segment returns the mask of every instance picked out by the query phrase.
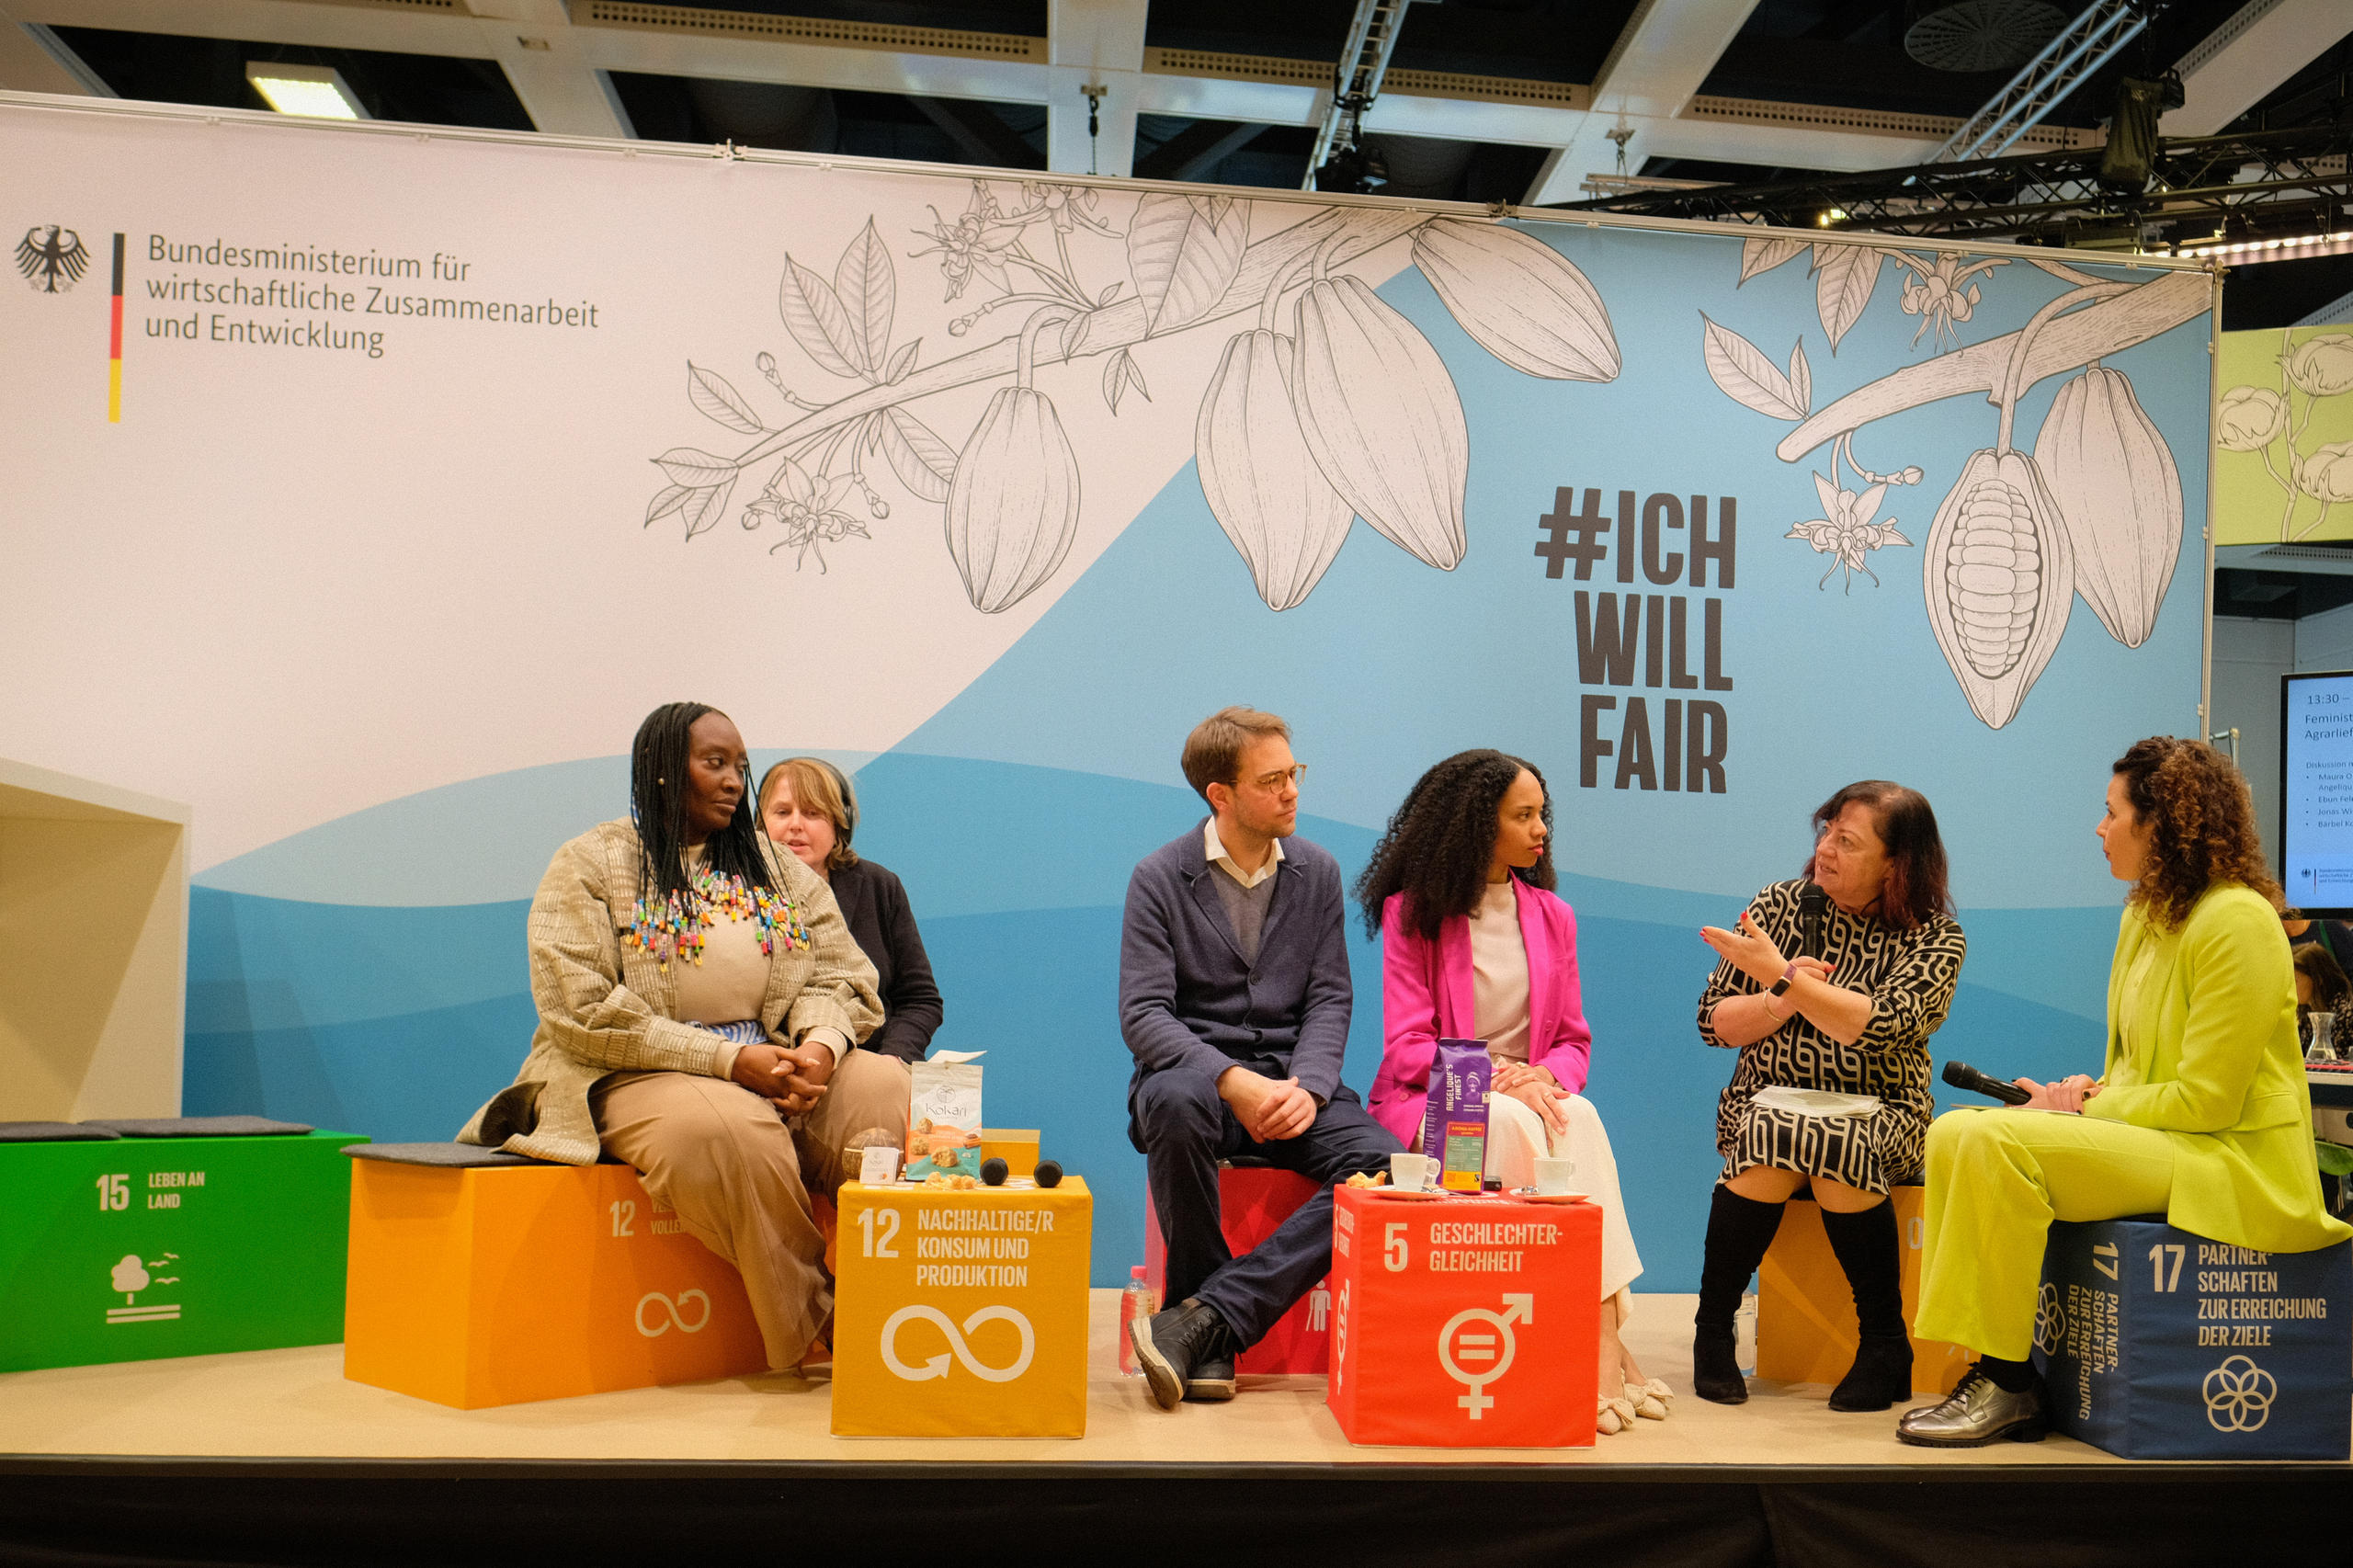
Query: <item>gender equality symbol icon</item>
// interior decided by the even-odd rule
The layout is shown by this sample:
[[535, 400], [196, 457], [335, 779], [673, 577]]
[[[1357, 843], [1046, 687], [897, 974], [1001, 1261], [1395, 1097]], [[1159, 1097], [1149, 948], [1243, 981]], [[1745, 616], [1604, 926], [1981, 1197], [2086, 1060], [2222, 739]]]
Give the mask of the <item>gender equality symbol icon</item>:
[[[1035, 1353], [1035, 1334], [1029, 1320], [1017, 1309], [1000, 1305], [981, 1308], [966, 1318], [961, 1331], [944, 1312], [929, 1305], [918, 1304], [900, 1308], [884, 1322], [881, 1336], [881, 1352], [886, 1367], [898, 1378], [915, 1382], [947, 1376], [951, 1354], [943, 1352], [912, 1367], [899, 1358], [896, 1342], [903, 1325], [916, 1319], [933, 1324], [946, 1337], [954, 1358], [974, 1376], [991, 1383], [1011, 1382], [1029, 1368]], [[996, 1321], [1009, 1322], [1019, 1335], [1020, 1349], [1013, 1363], [1002, 1369], [986, 1366], [974, 1356], [965, 1337], [984, 1324]]]
[[1529, 1293], [1506, 1293], [1501, 1298], [1505, 1310], [1500, 1312], [1483, 1308], [1465, 1309], [1448, 1321], [1438, 1335], [1438, 1352], [1442, 1369], [1469, 1391], [1456, 1402], [1475, 1421], [1496, 1402], [1485, 1393], [1485, 1387], [1506, 1374], [1516, 1355], [1515, 1322], [1533, 1324], [1533, 1295]]

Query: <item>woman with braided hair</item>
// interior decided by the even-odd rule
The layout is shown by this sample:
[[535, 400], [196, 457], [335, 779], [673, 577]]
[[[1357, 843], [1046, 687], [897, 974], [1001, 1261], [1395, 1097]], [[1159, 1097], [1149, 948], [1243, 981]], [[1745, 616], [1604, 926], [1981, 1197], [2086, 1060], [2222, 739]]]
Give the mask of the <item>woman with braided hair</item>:
[[1949, 1398], [1903, 1416], [1897, 1437], [1921, 1446], [1974, 1447], [1999, 1439], [2037, 1440], [2046, 1432], [2046, 1395], [2029, 1358], [2048, 1226], [2162, 1211], [2170, 1224], [2212, 1241], [2265, 1252], [2306, 1252], [2336, 1244], [2353, 1232], [2325, 1212], [2314, 1163], [2288, 939], [2275, 913], [2280, 892], [2265, 862], [2246, 783], [2234, 766], [2202, 742], [2156, 736], [2135, 744], [2114, 764], [2098, 831], [2111, 875], [2129, 885], [2109, 983], [2104, 1073], [2046, 1083], [2015, 1080], [2031, 1097], [2019, 1108], [1951, 1110], [1934, 1123], [1927, 1140], [1926, 1235], [1917, 1334], [1977, 1350], [1980, 1359]]
[[699, 703], [671, 703], [645, 719], [631, 747], [631, 817], [604, 824], [560, 847], [542, 881], [529, 917], [529, 966], [540, 1023], [517, 1082], [483, 1107], [459, 1138], [546, 1160], [586, 1165], [607, 1153], [638, 1168], [654, 1200], [675, 1210], [685, 1229], [741, 1271], [772, 1369], [797, 1367], [830, 1316], [831, 1296], [811, 1193], [832, 1194], [869, 1144], [904, 1142], [910, 1077], [900, 1061], [852, 1048], [881, 1020], [873, 967], [856, 945], [824, 881], [760, 833], [749, 798], [745, 744], [728, 716]]
[[1438, 1039], [1483, 1040], [1493, 1062], [1485, 1175], [1511, 1187], [1529, 1185], [1538, 1156], [1567, 1157], [1575, 1164], [1574, 1180], [1602, 1209], [1598, 1431], [1608, 1436], [1629, 1427], [1638, 1415], [1663, 1420], [1671, 1394], [1664, 1383], [1645, 1377], [1619, 1335], [1631, 1307], [1629, 1286], [1643, 1267], [1623, 1210], [1613, 1153], [1599, 1115], [1581, 1093], [1586, 1083], [1592, 1035], [1582, 1012], [1574, 913], [1554, 892], [1551, 805], [1541, 774], [1529, 763], [1492, 749], [1449, 756], [1424, 773], [1393, 815], [1356, 889], [1369, 930], [1383, 943], [1384, 1051], [1369, 1108], [1375, 1119], [1411, 1147], [1418, 1147]]

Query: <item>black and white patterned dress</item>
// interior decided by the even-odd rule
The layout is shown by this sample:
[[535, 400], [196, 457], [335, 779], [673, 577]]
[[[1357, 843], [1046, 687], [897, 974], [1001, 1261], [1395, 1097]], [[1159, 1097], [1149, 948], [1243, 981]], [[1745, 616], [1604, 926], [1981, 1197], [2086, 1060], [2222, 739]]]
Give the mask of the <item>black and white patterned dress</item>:
[[[1797, 1013], [1770, 1036], [1741, 1050], [1734, 1075], [1720, 1099], [1716, 1136], [1726, 1179], [1756, 1165], [1770, 1165], [1884, 1194], [1893, 1181], [1915, 1179], [1934, 1108], [1927, 1040], [1947, 1017], [1965, 953], [1965, 938], [1957, 920], [1940, 913], [1914, 929], [1900, 931], [1874, 917], [1851, 915], [1834, 903], [1825, 906], [1819, 956], [1831, 967], [1830, 983], [1870, 995], [1873, 1009], [1866, 1030], [1853, 1045], [1841, 1045]], [[1773, 1085], [1878, 1096], [1881, 1109], [1865, 1119], [1807, 1117], [1753, 1105], [1757, 1091]], [[1800, 952], [1802, 880], [1767, 886], [1749, 905], [1752, 916], [1786, 956]], [[1698, 1006], [1699, 1032], [1707, 1045], [1724, 1046], [1710, 1022], [1714, 1007], [1725, 997], [1756, 994], [1764, 988], [1727, 960], [1717, 967]]]

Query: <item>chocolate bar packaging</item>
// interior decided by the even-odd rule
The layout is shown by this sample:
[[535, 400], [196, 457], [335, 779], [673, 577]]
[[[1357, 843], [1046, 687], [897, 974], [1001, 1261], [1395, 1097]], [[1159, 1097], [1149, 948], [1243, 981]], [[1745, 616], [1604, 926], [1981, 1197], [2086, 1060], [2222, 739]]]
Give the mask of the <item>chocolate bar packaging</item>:
[[1488, 1125], [1487, 1096], [1493, 1074], [1492, 1062], [1484, 1040], [1437, 1040], [1430, 1075], [1420, 1152], [1439, 1162], [1439, 1187], [1448, 1190], [1476, 1192], [1481, 1188]]

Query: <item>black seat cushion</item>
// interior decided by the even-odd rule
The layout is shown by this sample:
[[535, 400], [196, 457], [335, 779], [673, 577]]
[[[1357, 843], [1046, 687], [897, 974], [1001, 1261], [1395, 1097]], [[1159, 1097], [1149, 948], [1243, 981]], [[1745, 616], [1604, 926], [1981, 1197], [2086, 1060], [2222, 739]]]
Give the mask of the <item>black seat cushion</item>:
[[81, 1141], [108, 1141], [118, 1138], [118, 1134], [94, 1126], [57, 1121], [0, 1121], [0, 1142], [20, 1142]]
[[420, 1165], [453, 1168], [478, 1168], [543, 1165], [555, 1164], [512, 1153], [498, 1147], [455, 1142], [360, 1143], [347, 1147], [343, 1153], [351, 1157]]
[[305, 1135], [314, 1131], [313, 1126], [248, 1115], [147, 1119], [101, 1119], [85, 1122], [81, 1125], [127, 1138], [165, 1138]]

